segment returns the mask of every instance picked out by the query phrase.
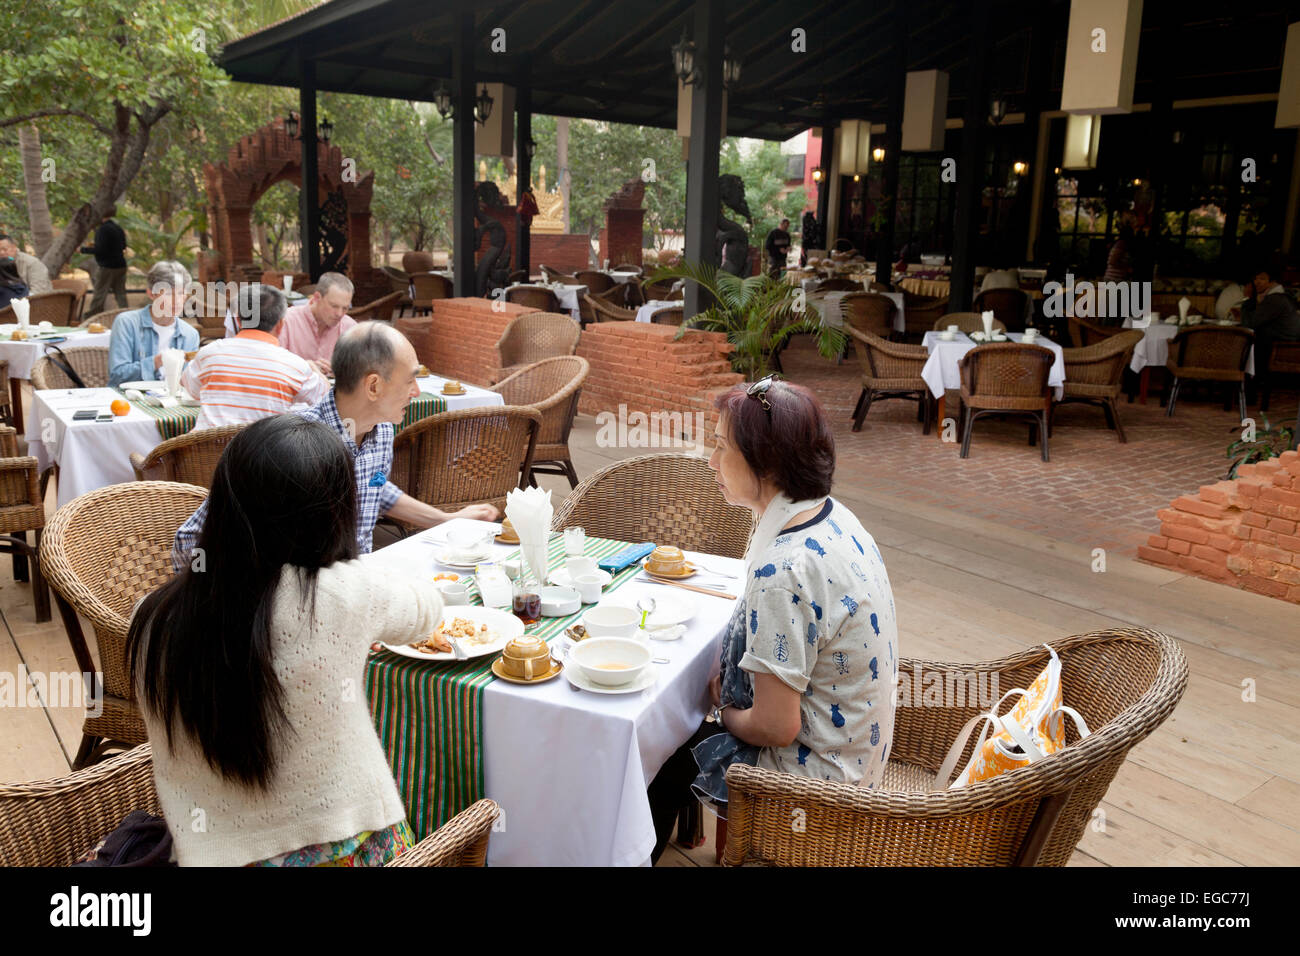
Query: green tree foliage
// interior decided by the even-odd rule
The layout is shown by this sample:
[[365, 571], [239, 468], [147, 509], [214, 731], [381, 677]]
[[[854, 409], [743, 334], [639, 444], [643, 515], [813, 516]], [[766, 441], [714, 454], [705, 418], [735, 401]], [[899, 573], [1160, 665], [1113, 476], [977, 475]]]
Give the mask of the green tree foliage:
[[786, 161], [777, 142], [764, 141], [751, 149], [742, 149], [741, 139], [729, 138], [724, 141], [719, 161], [720, 173], [739, 175], [745, 185], [746, 201], [754, 217], [749, 239], [751, 246], [763, 247], [769, 232], [777, 227], [782, 218], [791, 219], [791, 233], [798, 232], [801, 214], [806, 202], [805, 190], [801, 186], [783, 195]]

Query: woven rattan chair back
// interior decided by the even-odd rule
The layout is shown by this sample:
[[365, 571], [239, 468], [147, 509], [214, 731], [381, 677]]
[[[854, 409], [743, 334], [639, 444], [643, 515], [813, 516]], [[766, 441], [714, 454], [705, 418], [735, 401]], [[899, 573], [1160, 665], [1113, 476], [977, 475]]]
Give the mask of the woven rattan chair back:
[[630, 321], [635, 319], [636, 314], [634, 310], [622, 308], [609, 302], [602, 296], [582, 295], [583, 314], [587, 321], [601, 322]]
[[903, 388], [903, 380], [912, 380], [912, 384], [922, 386], [921, 373], [930, 353], [922, 346], [891, 342], [876, 333], [849, 326], [845, 330], [857, 345], [855, 349], [865, 383], [880, 388]]
[[[133, 809], [163, 815], [154, 784], [151, 746], [146, 743], [91, 767], [57, 779], [28, 783], [0, 785], [0, 866], [61, 867], [73, 863], [117, 826]], [[484, 866], [491, 830], [501, 811], [495, 802], [483, 798], [452, 818], [435, 831], [386, 865], [391, 866]]]
[[976, 295], [972, 307], [975, 312], [993, 311], [996, 319], [1002, 322], [1007, 330], [1018, 333], [1025, 329], [1028, 313], [1029, 297], [1027, 292], [1018, 288], [990, 288]]
[[1054, 352], [1042, 346], [1009, 342], [983, 345], [969, 351], [959, 362], [963, 395], [970, 395], [970, 404], [976, 407], [998, 409], [1040, 409], [1051, 399], [1047, 380], [1054, 360]]
[[[109, 379], [108, 346], [82, 346], [62, 349], [65, 362], [77, 373], [86, 387], [106, 387]], [[68, 389], [77, 387], [71, 378], [53, 363], [50, 357], [44, 355], [33, 366], [30, 378], [34, 389]]]
[[469, 504], [487, 502], [502, 508], [508, 491], [520, 486], [521, 476], [530, 469], [542, 416], [534, 407], [492, 406], [441, 413], [420, 420], [398, 432], [394, 444], [394, 481], [406, 494], [443, 510], [457, 510]]
[[394, 311], [403, 296], [401, 292], [392, 292], [361, 307], [350, 312], [351, 317], [358, 322], [373, 320], [388, 322], [392, 321]]
[[1287, 374], [1295, 374], [1300, 373], [1300, 342], [1278, 342], [1274, 344], [1269, 363], [1269, 371]]
[[[76, 293], [68, 290], [57, 289], [51, 292], [32, 295], [27, 297], [30, 306], [29, 319], [31, 325], [36, 326], [43, 321], [47, 321], [56, 326], [69, 326], [74, 318], [74, 309], [79, 305], [79, 298]], [[17, 324], [17, 316], [10, 305], [0, 309], [0, 324]]]
[[592, 293], [599, 293], [607, 291], [617, 284], [613, 278], [603, 272], [591, 270], [582, 270], [574, 274], [577, 282], [587, 286], [588, 291]]
[[851, 279], [841, 278], [829, 278], [823, 280], [818, 283], [814, 290], [816, 292], [845, 291], [864, 291], [862, 283]]
[[1227, 376], [1244, 378], [1244, 371], [1248, 356], [1254, 342], [1254, 333], [1250, 328], [1203, 326], [1184, 329], [1175, 336], [1169, 347], [1170, 360], [1180, 369], [1180, 375], [1195, 378], [1198, 371], [1214, 373], [1215, 378]]
[[435, 267], [434, 259], [431, 253], [423, 251], [408, 251], [402, 255], [402, 269], [408, 276], [416, 273], [432, 271]]
[[[949, 312], [936, 319], [933, 326], [934, 331], [944, 331], [951, 325], [957, 325], [960, 332], [967, 334], [978, 331], [983, 332], [983, 322], [980, 312]], [[1002, 322], [995, 318], [992, 325], [994, 330], [1006, 331], [1006, 328]]]
[[86, 281], [73, 278], [53, 278], [51, 282], [52, 289], [58, 291], [69, 291], [74, 294], [75, 299], [71, 308], [70, 324], [76, 325], [82, 318], [82, 312], [90, 286]]
[[507, 325], [497, 345], [501, 368], [508, 368], [530, 364], [545, 358], [575, 354], [581, 334], [580, 326], [568, 315], [542, 312], [519, 315]]
[[[897, 706], [884, 787], [869, 790], [733, 764], [726, 776], [731, 797], [725, 862], [733, 865], [752, 860], [788, 865], [857, 866], [1066, 865], [1127, 753], [1170, 717], [1186, 688], [1189, 668], [1177, 643], [1167, 635], [1133, 626], [1050, 640], [1062, 663], [1063, 700], [1082, 714], [1091, 733], [1081, 741], [1071, 721], [1066, 721], [1066, 748], [1033, 764], [963, 788], [933, 790], [935, 773], [965, 722], [996, 702], [999, 688], [1028, 687], [1050, 660], [1041, 644], [997, 661], [963, 664], [904, 659], [899, 662], [899, 692], [913, 706]], [[919, 706], [922, 689], [936, 680], [972, 691], [937, 707]], [[791, 836], [789, 806], [805, 808], [805, 828]], [[976, 742], [973, 734], [956, 765], [961, 768], [969, 760]], [[1015, 705], [1012, 699], [1001, 708], [1003, 714]]]
[[852, 292], [843, 296], [840, 300], [841, 313], [846, 324], [861, 331], [869, 332], [882, 338], [887, 338], [894, 332], [894, 320], [897, 313], [897, 307], [893, 300], [886, 296], [868, 292]]
[[924, 332], [932, 330], [936, 320], [947, 313], [949, 301], [946, 297], [922, 296], [904, 292], [904, 311], [905, 333], [910, 336], [923, 336]]
[[873, 280], [868, 283], [868, 291], [879, 293], [893, 293], [899, 291], [890, 283], [883, 283]]
[[413, 308], [429, 310], [434, 300], [452, 298], [454, 294], [453, 282], [447, 277], [430, 272], [419, 272], [412, 274], [411, 279], [413, 287], [412, 304]]
[[661, 307], [653, 311], [650, 317], [651, 323], [679, 326], [683, 324], [684, 320], [684, 307], [678, 306]]
[[577, 408], [581, 388], [589, 373], [590, 367], [587, 359], [574, 355], [547, 358], [526, 366], [490, 388], [502, 395], [506, 405], [534, 407], [543, 413], [537, 441], [538, 446], [567, 442]]
[[635, 457], [616, 462], [587, 477], [570, 493], [553, 518], [553, 529], [581, 525], [589, 534], [637, 543], [647, 541], [736, 558], [743, 558], [754, 525], [751, 511], [727, 504], [705, 459], [694, 455], [666, 454]]
[[83, 327], [90, 325], [92, 323], [97, 323], [110, 330], [116, 318], [123, 313], [133, 311], [138, 311], [138, 307], [128, 307], [124, 308], [103, 311], [94, 315], [84, 317]]
[[1104, 388], [1109, 394], [1118, 395], [1122, 385], [1123, 372], [1131, 361], [1134, 350], [1144, 337], [1143, 330], [1128, 329], [1108, 337], [1100, 343], [1084, 348], [1062, 350], [1065, 369], [1065, 390], [1068, 395], [1072, 390]]
[[1099, 344], [1122, 330], [1120, 326], [1103, 326], [1077, 316], [1069, 316], [1067, 319], [1070, 335], [1075, 347], [1087, 347]]
[[519, 286], [505, 290], [505, 298], [508, 302], [546, 313], [557, 313], [561, 311], [558, 298], [552, 289], [533, 286]]
[[563, 282], [569, 284], [577, 284], [577, 280], [576, 275], [563, 272], [543, 264], [538, 268], [546, 282]]
[[133, 461], [138, 480], [155, 480], [179, 482], [209, 488], [218, 462], [226, 447], [247, 425], [239, 424], [192, 431], [164, 441], [154, 448], [148, 455]]

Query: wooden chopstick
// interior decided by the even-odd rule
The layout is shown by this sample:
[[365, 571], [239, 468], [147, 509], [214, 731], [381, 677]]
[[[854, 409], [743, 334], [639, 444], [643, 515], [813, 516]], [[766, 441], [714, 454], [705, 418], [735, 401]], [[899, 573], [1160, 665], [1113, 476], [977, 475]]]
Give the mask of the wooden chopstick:
[[711, 596], [724, 598], [732, 600], [736, 600], [736, 595], [728, 593], [704, 588], [680, 582], [668, 580], [656, 577], [646, 573], [644, 578], [653, 583], [661, 584], [676, 587]]

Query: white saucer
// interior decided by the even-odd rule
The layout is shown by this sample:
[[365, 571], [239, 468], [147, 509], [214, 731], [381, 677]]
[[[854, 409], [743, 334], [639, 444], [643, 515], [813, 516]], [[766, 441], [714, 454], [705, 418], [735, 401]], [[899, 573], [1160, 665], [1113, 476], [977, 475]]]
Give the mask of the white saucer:
[[483, 562], [489, 559], [490, 553], [485, 553], [468, 562], [453, 560], [450, 557], [450, 552], [443, 550], [436, 554], [435, 559], [439, 564], [458, 569], [472, 570], [476, 568], [478, 564]]
[[[562, 567], [550, 573], [550, 582], [556, 586], [567, 587], [573, 587], [572, 579], [569, 571], [566, 567]], [[601, 589], [607, 587], [612, 581], [612, 575], [607, 571], [599, 568], [592, 573], [601, 578]]]
[[599, 694], [618, 695], [639, 692], [650, 688], [657, 682], [659, 665], [652, 663], [644, 670], [639, 678], [627, 684], [613, 687], [596, 684], [587, 678], [576, 663], [570, 663], [564, 670], [564, 675], [572, 685], [582, 690]]

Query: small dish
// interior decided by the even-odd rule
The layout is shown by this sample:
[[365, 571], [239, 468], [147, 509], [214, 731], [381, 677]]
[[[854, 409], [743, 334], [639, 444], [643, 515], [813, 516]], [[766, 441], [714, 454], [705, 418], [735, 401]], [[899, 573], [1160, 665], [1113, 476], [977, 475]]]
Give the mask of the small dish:
[[521, 540], [517, 537], [509, 537], [499, 534], [492, 539], [497, 543], [505, 545], [519, 545]]
[[546, 617], [563, 617], [580, 611], [582, 607], [580, 595], [575, 589], [568, 587], [547, 586], [539, 589], [539, 595], [541, 599], [541, 616]]
[[489, 557], [486, 552], [475, 557], [464, 557], [454, 558], [449, 550], [442, 550], [436, 555], [436, 559], [439, 564], [458, 569], [471, 570], [476, 569], [477, 565]]
[[536, 684], [549, 681], [565, 670], [563, 662], [551, 658], [552, 666], [548, 672], [531, 680], [512, 676], [505, 672], [501, 665], [503, 660], [499, 657], [491, 664], [491, 671], [495, 677], [508, 682], [518, 684]]
[[[573, 587], [572, 576], [567, 567], [562, 567], [550, 573], [550, 583], [567, 589]], [[602, 579], [601, 584], [602, 589], [608, 586], [612, 581], [612, 575], [607, 571], [598, 568], [591, 572]]]
[[674, 572], [670, 572], [662, 570], [652, 570], [648, 561], [642, 564], [643, 570], [651, 576], [675, 580], [689, 578], [698, 572], [696, 568], [691, 562], [685, 562], [681, 570]]

